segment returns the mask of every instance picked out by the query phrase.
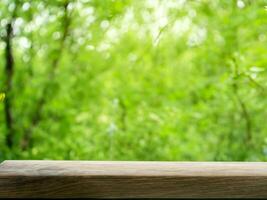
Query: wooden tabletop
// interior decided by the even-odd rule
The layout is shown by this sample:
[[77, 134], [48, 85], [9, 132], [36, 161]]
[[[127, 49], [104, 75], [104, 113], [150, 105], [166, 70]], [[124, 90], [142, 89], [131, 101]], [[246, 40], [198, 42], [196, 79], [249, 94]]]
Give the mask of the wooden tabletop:
[[0, 166], [0, 198], [102, 198], [267, 198], [267, 163], [261, 162], [159, 162], [119, 162], [97, 161], [4, 161]]

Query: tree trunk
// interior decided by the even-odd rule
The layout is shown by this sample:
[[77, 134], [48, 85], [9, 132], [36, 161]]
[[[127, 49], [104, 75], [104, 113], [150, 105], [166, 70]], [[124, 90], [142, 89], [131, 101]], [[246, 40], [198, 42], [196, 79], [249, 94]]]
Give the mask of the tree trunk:
[[14, 67], [14, 61], [12, 49], [12, 33], [13, 31], [12, 22], [11, 22], [7, 24], [6, 29], [6, 33], [5, 44], [6, 42], [5, 54], [6, 66], [5, 64], [6, 82], [6, 90], [5, 88], [6, 98], [4, 108], [6, 124], [7, 131], [6, 140], [6, 145], [10, 148], [12, 148], [14, 141], [13, 142], [14, 132], [13, 120], [12, 105], [12, 100], [11, 96], [12, 84], [13, 75]]

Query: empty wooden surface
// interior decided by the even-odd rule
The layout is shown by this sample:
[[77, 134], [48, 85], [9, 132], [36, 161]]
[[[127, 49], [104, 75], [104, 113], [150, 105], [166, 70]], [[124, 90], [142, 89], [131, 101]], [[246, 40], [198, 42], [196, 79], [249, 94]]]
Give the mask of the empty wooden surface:
[[109, 198], [267, 198], [267, 163], [249, 163], [243, 162], [239, 163], [211, 162], [110, 162], [88, 161], [6, 161], [0, 164], [0, 198], [15, 198], [19, 197], [26, 198]]

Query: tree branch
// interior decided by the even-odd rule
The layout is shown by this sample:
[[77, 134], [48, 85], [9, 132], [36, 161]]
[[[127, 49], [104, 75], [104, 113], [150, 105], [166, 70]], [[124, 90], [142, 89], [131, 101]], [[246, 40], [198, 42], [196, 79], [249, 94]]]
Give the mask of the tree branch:
[[[233, 88], [234, 94], [241, 109], [242, 117], [244, 118], [246, 127], [246, 143], [249, 144], [251, 143], [252, 137], [252, 125], [251, 118], [246, 105], [244, 101], [242, 99], [239, 94], [239, 86], [236, 81], [235, 79], [233, 85]], [[235, 66], [234, 73], [234, 78], [237, 79], [240, 75], [237, 64], [235, 59], [233, 59], [234, 63], [234, 68]]]
[[21, 146], [22, 150], [26, 150], [28, 148], [32, 146], [32, 134], [35, 127], [39, 124], [42, 119], [42, 112], [44, 107], [47, 103], [49, 98], [47, 95], [53, 84], [55, 80], [56, 70], [58, 67], [58, 65], [65, 47], [65, 42], [67, 37], [69, 33], [69, 29], [71, 21], [70, 14], [68, 10], [68, 8], [69, 2], [67, 1], [63, 4], [64, 14], [64, 15], [62, 19], [62, 27], [63, 25], [62, 38], [61, 36], [58, 52], [57, 50], [58, 54], [52, 61], [51, 70], [50, 70], [48, 75], [48, 79], [42, 91], [42, 92], [41, 96], [37, 102], [36, 107], [36, 109], [32, 118], [30, 126], [25, 130], [23, 140], [22, 138]]

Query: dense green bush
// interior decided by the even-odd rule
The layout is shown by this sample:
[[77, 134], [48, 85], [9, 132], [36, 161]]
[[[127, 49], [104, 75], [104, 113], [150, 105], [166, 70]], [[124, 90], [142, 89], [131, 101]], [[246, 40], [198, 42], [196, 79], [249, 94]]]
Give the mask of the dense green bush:
[[[267, 157], [267, 101], [266, 97], [267, 81], [267, 48], [267, 23], [266, 0], [215, 0], [211, 1], [203, 0], [194, 1], [184, 0], [73, 0], [58, 1], [2, 0], [0, 4], [0, 34], [2, 39], [0, 43], [0, 90], [6, 92], [6, 100], [0, 104], [0, 160], [9, 159], [74, 159], [97, 160], [235, 160], [264, 161]], [[9, 34], [10, 27], [13, 33]]]

